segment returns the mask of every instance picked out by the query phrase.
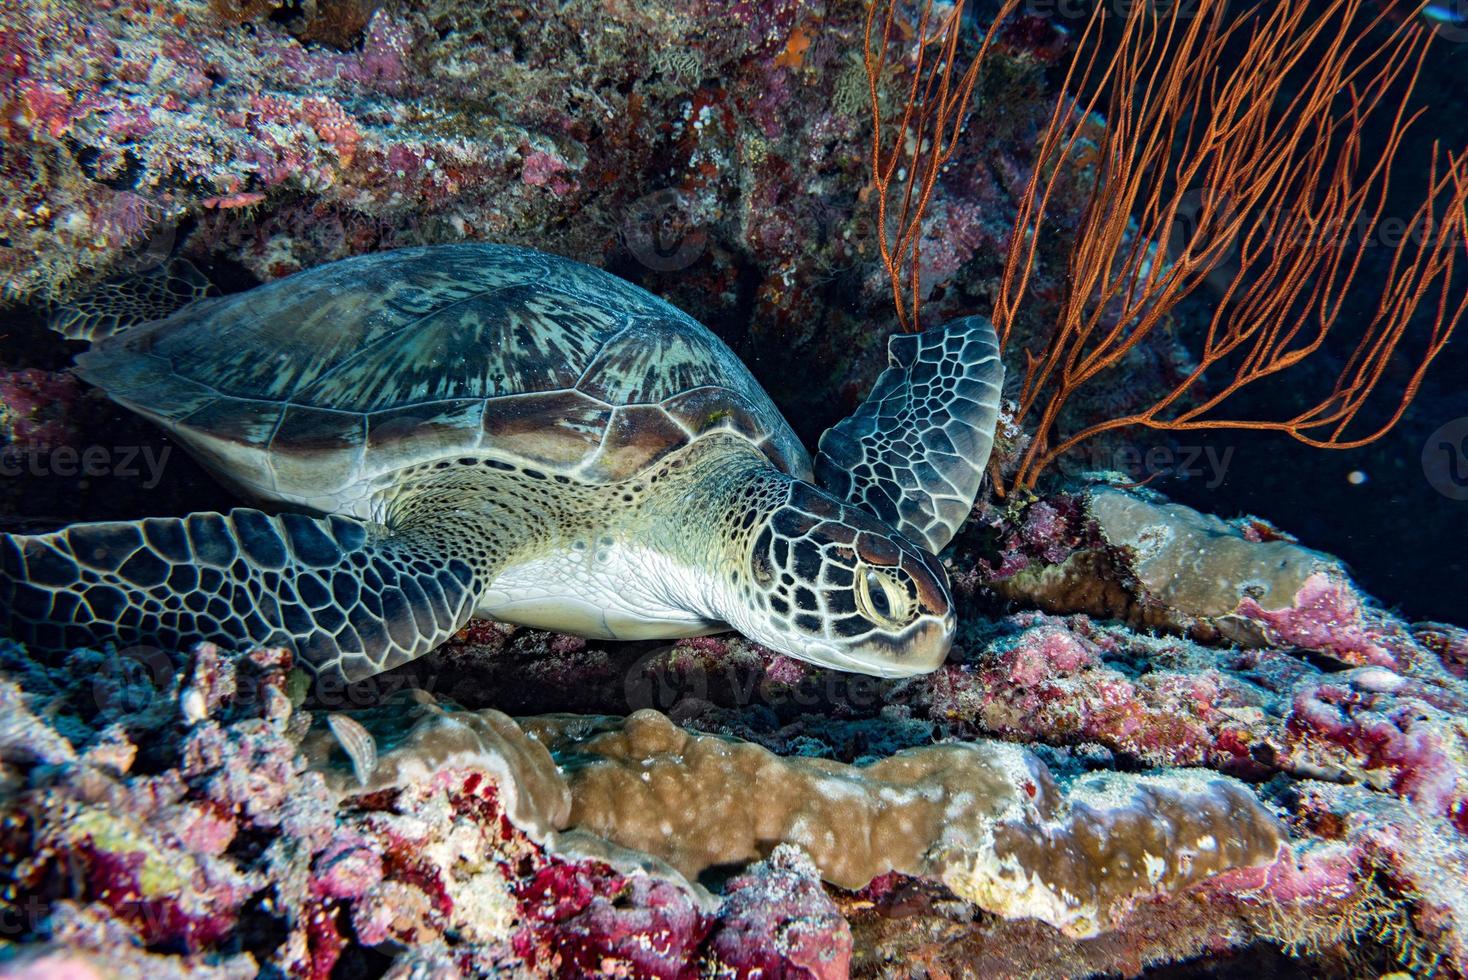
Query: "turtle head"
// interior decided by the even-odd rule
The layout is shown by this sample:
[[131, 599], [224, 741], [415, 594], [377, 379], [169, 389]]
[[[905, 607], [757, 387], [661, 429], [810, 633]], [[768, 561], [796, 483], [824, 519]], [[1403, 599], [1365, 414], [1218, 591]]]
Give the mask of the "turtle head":
[[955, 634], [955, 618], [946, 575], [939, 561], [875, 517], [804, 482], [784, 478], [771, 493], [756, 494], [746, 504], [735, 541], [735, 561], [743, 565], [733, 609], [726, 610], [726, 620], [752, 639], [787, 655], [822, 666], [880, 676], [907, 676], [932, 671], [943, 663]]

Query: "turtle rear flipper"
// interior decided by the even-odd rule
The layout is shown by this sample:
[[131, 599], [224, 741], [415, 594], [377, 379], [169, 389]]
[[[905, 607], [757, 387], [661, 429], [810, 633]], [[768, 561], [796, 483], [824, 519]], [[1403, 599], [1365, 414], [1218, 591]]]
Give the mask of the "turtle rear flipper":
[[448, 638], [469, 619], [484, 582], [482, 571], [462, 557], [447, 557], [430, 529], [400, 531], [340, 516], [321, 518], [238, 509], [227, 514], [199, 513], [185, 517], [79, 524], [49, 534], [0, 536], [0, 627], [27, 644], [55, 651], [112, 641], [127, 645], [151, 643], [174, 648], [204, 639], [228, 645], [276, 645], [288, 647], [312, 671], [356, 680], [420, 657]]
[[816, 480], [834, 495], [864, 508], [934, 554], [948, 543], [969, 514], [982, 483], [992, 446], [1004, 373], [994, 327], [987, 318], [972, 315], [922, 333], [893, 335], [888, 346], [890, 363], [858, 410], [822, 434], [814, 467]]
[[219, 294], [206, 277], [186, 259], [172, 259], [150, 269], [109, 279], [93, 291], [52, 309], [47, 324], [52, 330], [71, 340], [99, 341], [136, 325], [163, 319], [201, 299]]

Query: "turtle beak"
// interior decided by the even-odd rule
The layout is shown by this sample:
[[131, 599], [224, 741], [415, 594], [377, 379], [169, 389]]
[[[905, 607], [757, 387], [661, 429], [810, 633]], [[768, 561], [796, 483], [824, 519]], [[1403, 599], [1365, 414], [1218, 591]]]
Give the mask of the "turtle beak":
[[805, 661], [829, 668], [887, 678], [900, 678], [929, 673], [942, 666], [952, 645], [956, 630], [956, 619], [950, 608], [943, 617], [925, 615], [898, 634], [869, 639], [858, 646], [843, 649], [821, 642], [808, 644], [802, 656]]
[[935, 671], [943, 665], [954, 642], [956, 631], [956, 617], [950, 607], [943, 616], [919, 620], [914, 626], [914, 635], [909, 639], [902, 676], [907, 676]]
[[887, 666], [881, 676], [909, 676], [931, 672], [942, 666], [954, 641], [957, 623], [946, 572], [937, 557], [910, 545], [904, 548], [899, 565], [908, 575], [916, 591], [919, 615], [905, 630], [892, 636], [871, 639], [866, 645], [872, 647], [869, 655]]
[[890, 677], [906, 677], [932, 672], [942, 666], [953, 643], [956, 630], [956, 619], [950, 608], [943, 616], [922, 616], [898, 635], [870, 640], [852, 653], [853, 658], [864, 662], [862, 666], [852, 668], [879, 676]]

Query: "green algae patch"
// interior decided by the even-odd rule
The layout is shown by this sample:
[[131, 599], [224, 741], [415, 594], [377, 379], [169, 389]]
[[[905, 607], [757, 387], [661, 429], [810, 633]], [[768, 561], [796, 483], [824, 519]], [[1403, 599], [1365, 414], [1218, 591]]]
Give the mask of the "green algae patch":
[[86, 809], [73, 819], [72, 828], [77, 837], [88, 837], [95, 849], [108, 854], [139, 854], [144, 860], [136, 872], [142, 899], [176, 895], [187, 887], [195, 869], [193, 860], [177, 854], [167, 858], [159, 854], [151, 840], [116, 815], [95, 809]]

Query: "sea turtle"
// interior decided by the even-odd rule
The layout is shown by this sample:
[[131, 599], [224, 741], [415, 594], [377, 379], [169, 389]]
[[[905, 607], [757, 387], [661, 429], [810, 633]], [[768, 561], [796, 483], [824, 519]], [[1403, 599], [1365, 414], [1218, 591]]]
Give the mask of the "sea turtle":
[[814, 462], [750, 372], [712, 332], [667, 302], [602, 270], [524, 247], [459, 243], [386, 252], [337, 261], [231, 296], [200, 299], [172, 314], [101, 339], [76, 359], [76, 373], [120, 403], [161, 425], [225, 483], [270, 509], [73, 525], [51, 533], [0, 538], [0, 623], [22, 640], [50, 650], [102, 642], [284, 644], [314, 671], [359, 679], [428, 653], [476, 616], [601, 638], [672, 638], [733, 629], [779, 652], [829, 667], [894, 677], [933, 670], [946, 657], [956, 621], [939, 551], [967, 516], [986, 470], [1003, 374], [992, 324], [980, 316], [889, 340], [890, 363], [860, 410], [825, 433]]

